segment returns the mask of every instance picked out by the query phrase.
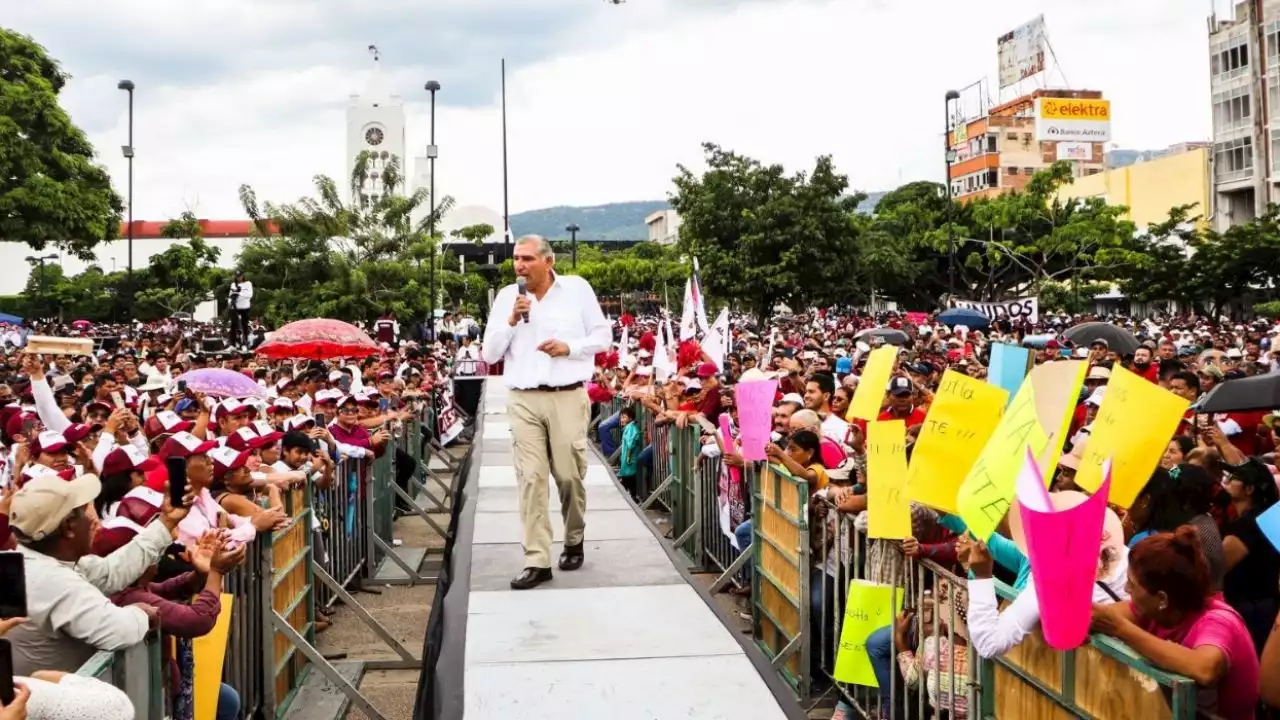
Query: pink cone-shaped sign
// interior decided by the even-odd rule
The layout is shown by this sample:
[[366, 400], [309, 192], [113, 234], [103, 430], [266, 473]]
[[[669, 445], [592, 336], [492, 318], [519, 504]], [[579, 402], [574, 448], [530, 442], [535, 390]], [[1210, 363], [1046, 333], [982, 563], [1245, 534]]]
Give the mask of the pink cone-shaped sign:
[[779, 381], [775, 379], [741, 382], [736, 386], [735, 401], [738, 408], [741, 450], [744, 460], [761, 461], [766, 459], [764, 448], [769, 439], [772, 428], [772, 408]]
[[1080, 646], [1088, 639], [1094, 585], [1097, 579], [1101, 544], [1111, 478], [1110, 459], [1103, 466], [1103, 481], [1097, 492], [1071, 507], [1056, 507], [1057, 503], [1045, 504], [1043, 475], [1034, 457], [1028, 452], [1017, 487], [1019, 510], [1041, 616], [1041, 628], [1046, 642], [1055, 649], [1070, 650]]

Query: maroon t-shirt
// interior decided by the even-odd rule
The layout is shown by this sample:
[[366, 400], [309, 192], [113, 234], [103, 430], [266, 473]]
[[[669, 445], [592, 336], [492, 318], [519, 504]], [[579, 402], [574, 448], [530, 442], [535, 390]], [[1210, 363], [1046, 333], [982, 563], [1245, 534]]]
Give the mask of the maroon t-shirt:
[[718, 423], [719, 417], [723, 409], [721, 397], [721, 389], [719, 386], [707, 392], [698, 407], [698, 411], [714, 424]]

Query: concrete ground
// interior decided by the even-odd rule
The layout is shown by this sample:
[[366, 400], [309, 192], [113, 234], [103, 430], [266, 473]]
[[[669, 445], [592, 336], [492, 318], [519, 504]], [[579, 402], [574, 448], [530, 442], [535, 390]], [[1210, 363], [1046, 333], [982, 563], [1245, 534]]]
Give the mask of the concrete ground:
[[[374, 586], [381, 594], [355, 593], [354, 598], [376, 619], [416, 658], [422, 654], [427, 622], [436, 589], [432, 583], [414, 586]], [[347, 659], [396, 660], [398, 656], [347, 607], [337, 603], [332, 627], [318, 636], [318, 649], [327, 656], [337, 653], [347, 653]], [[361, 691], [387, 720], [412, 720], [420, 670], [367, 671], [360, 686]], [[395, 538], [407, 547], [443, 548], [444, 540], [418, 516], [405, 516], [395, 522]], [[346, 716], [351, 720], [366, 720], [366, 713], [353, 707]], [[441, 527], [448, 527], [449, 515], [440, 514], [431, 516]], [[449, 449], [457, 457], [464, 455], [467, 447]]]

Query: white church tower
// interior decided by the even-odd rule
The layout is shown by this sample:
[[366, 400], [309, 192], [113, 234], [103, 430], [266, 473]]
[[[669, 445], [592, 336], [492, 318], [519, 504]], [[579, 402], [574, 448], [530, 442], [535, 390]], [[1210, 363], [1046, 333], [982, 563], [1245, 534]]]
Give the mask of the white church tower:
[[[381, 67], [379, 52], [373, 44], [368, 48], [373, 58], [373, 66], [364, 93], [350, 96], [347, 112], [347, 151], [346, 174], [343, 179], [343, 188], [348, 187], [357, 157], [364, 151], [377, 154], [369, 167], [369, 178], [359, 190], [359, 197], [349, 198], [354, 205], [364, 199], [371, 201], [389, 192], [405, 195], [411, 172], [406, 163], [406, 117], [403, 100], [397, 95], [391, 94]], [[390, 189], [383, 186], [380, 173], [392, 157], [397, 159], [402, 180], [398, 187]]]

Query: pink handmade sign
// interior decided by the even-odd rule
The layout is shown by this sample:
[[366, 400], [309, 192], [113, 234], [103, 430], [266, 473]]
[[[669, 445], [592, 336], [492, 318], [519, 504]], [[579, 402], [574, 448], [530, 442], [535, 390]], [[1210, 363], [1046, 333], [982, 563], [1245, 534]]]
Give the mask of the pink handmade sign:
[[1090, 625], [1093, 590], [1097, 577], [1111, 475], [1110, 460], [1104, 464], [1102, 485], [1091, 497], [1076, 493], [1047, 494], [1042, 473], [1033, 454], [1028, 450], [1016, 487], [1020, 518], [1041, 616], [1041, 628], [1047, 644], [1056, 649], [1069, 650], [1079, 647], [1087, 640]]
[[[731, 422], [728, 413], [722, 413], [719, 417], [719, 425], [724, 454], [731, 454], [736, 453], [737, 449], [731, 431]], [[741, 482], [741, 468], [735, 467], [728, 467], [730, 480], [735, 483]]]
[[742, 382], [737, 385], [735, 399], [738, 411], [741, 447], [741, 453], [744, 459], [754, 461], [764, 461], [766, 457], [764, 449], [769, 440], [772, 424], [772, 408], [779, 381], [775, 379]]

